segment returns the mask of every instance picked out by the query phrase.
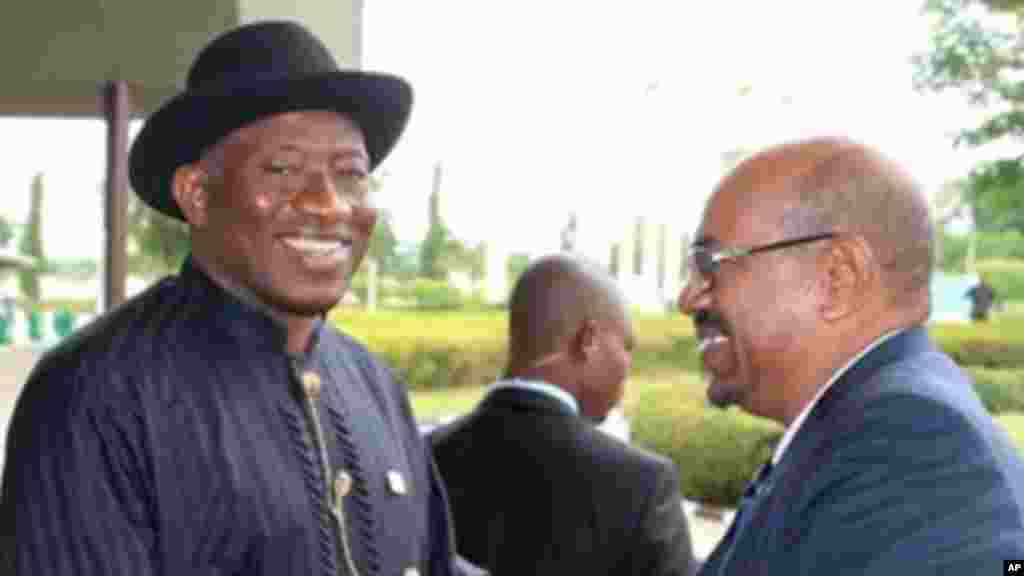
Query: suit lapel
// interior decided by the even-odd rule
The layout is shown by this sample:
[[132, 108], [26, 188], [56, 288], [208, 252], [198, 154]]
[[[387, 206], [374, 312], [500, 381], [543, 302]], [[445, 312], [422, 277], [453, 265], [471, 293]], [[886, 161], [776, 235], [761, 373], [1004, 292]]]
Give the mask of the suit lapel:
[[873, 377], [879, 370], [897, 360], [934, 349], [923, 327], [915, 327], [893, 336], [868, 353], [850, 368], [826, 391], [812, 410], [774, 470], [771, 491], [757, 507], [751, 510], [750, 524], [738, 535], [728, 566], [720, 566], [728, 543], [723, 540], [708, 559], [701, 574], [705, 575], [757, 573], [762, 562], [769, 562], [772, 554], [791, 555], [793, 546], [797, 545], [799, 527], [787, 521], [794, 512], [799, 510], [801, 500], [811, 479], [831, 453], [826, 448], [827, 440], [847, 407], [859, 404], [867, 392], [862, 385]]

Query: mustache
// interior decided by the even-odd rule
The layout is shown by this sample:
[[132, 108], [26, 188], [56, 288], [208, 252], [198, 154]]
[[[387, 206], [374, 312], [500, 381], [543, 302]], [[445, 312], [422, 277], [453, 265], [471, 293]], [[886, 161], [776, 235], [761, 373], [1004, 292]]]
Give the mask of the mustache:
[[705, 309], [700, 309], [694, 314], [693, 319], [695, 326], [699, 331], [703, 327], [714, 327], [727, 335], [727, 322], [717, 311]]

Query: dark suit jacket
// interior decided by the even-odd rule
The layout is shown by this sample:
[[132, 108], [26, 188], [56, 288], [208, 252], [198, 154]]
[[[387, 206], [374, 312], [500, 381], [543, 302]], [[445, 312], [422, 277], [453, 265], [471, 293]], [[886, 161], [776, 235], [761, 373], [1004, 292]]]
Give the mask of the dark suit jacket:
[[749, 526], [736, 537], [731, 560], [723, 567], [724, 552], [733, 537], [727, 536], [705, 563], [701, 575], [793, 574], [836, 575], [976, 575], [1001, 573], [1004, 559], [1024, 558], [1024, 465], [1018, 452], [982, 406], [967, 376], [950, 359], [931, 344], [923, 327], [897, 334], [861, 359], [821, 397], [775, 468], [766, 494], [754, 503]]
[[497, 575], [678, 575], [695, 573], [688, 529], [681, 507], [677, 470], [669, 460], [622, 443], [577, 416], [556, 400], [536, 392], [503, 388], [490, 394], [473, 413], [431, 434], [435, 457], [450, 498], [459, 553]]

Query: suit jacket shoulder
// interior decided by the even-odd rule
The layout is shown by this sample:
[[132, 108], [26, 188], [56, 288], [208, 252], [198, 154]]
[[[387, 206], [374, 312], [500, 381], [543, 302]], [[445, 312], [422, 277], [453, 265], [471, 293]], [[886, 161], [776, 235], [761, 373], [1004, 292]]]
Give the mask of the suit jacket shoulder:
[[689, 537], [679, 495], [677, 470], [669, 460], [623, 443], [577, 417], [553, 399], [526, 391], [502, 390], [489, 395], [474, 412], [432, 433], [431, 440], [438, 466], [450, 494], [460, 552], [497, 574], [688, 574], [693, 572]]
[[[1021, 486], [1024, 473], [1019, 455], [987, 414], [963, 371], [930, 344], [922, 328], [899, 335], [867, 355], [824, 394], [776, 467], [770, 492], [752, 514], [750, 525], [738, 538], [727, 574], [760, 567], [787, 573], [898, 573], [913, 565], [921, 574], [997, 572], [1001, 559], [1024, 555], [1024, 493]], [[710, 569], [722, 560], [717, 552], [707, 561]]]

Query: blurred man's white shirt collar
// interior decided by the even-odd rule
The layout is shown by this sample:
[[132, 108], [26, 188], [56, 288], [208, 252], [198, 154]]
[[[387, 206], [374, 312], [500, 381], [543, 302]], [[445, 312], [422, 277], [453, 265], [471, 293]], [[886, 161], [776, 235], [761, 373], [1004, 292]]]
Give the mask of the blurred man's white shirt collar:
[[867, 354], [890, 338], [904, 330], [900, 329], [886, 333], [870, 344], [839, 369], [833, 375], [808, 403], [786, 429], [774, 452], [771, 462], [773, 466], [778, 464], [787, 448], [813, 408], [828, 389], [857, 362]]
[[559, 401], [568, 407], [574, 414], [579, 415], [579, 410], [578, 403], [574, 397], [563, 389], [559, 387], [543, 381], [512, 378], [513, 379], [500, 380], [493, 384], [490, 389], [489, 394], [501, 389], [512, 388], [517, 389], [530, 390], [550, 397]]

